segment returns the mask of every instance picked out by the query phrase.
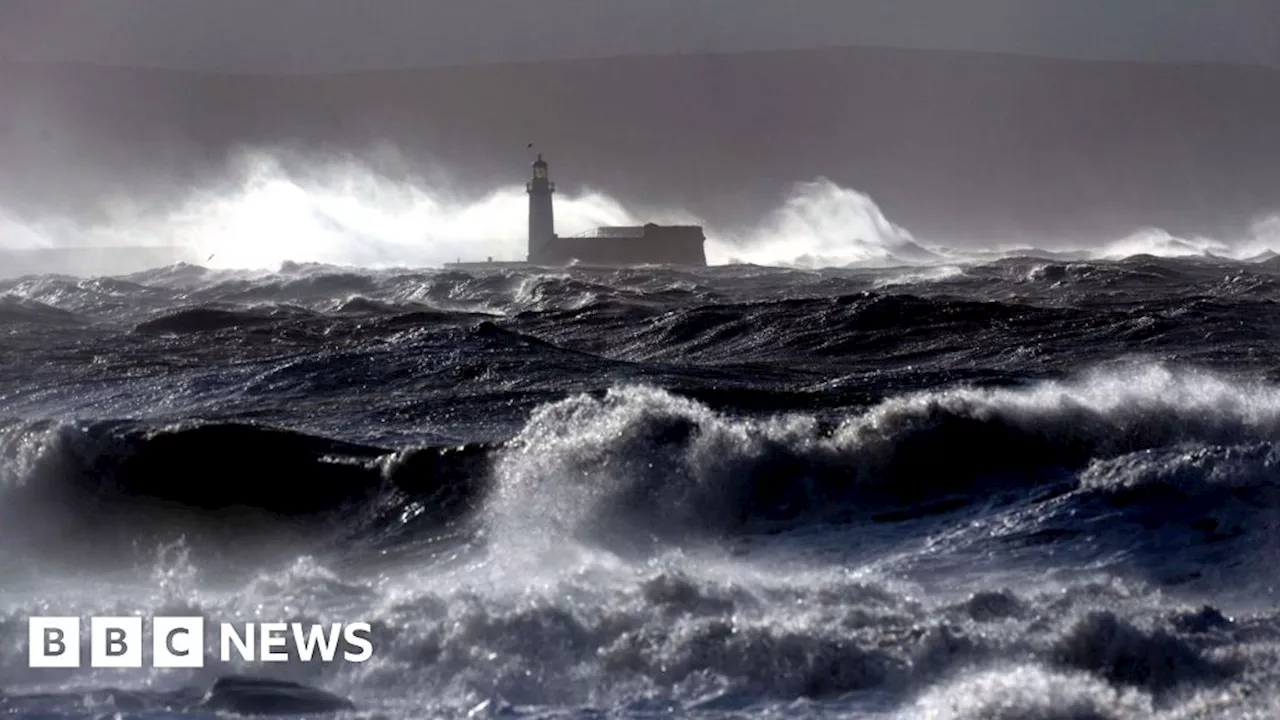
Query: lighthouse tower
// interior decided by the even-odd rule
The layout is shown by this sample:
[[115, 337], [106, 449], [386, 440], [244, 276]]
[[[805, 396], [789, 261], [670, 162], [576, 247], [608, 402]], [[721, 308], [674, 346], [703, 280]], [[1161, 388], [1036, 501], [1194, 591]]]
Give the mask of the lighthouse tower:
[[528, 225], [528, 262], [536, 264], [547, 262], [551, 246], [555, 237], [552, 195], [555, 190], [554, 184], [549, 179], [547, 164], [539, 153], [533, 164], [533, 177], [526, 185], [529, 196]]

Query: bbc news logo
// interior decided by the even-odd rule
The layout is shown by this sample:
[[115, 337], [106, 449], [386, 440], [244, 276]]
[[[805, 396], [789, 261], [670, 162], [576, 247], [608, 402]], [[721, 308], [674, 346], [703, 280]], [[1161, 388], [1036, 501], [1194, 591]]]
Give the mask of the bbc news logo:
[[[370, 624], [364, 622], [320, 624], [280, 623], [223, 623], [217, 626], [219, 658], [224, 664], [237, 659], [249, 662], [288, 662], [296, 657], [299, 661], [332, 663], [339, 659], [354, 663], [366, 663], [373, 655]], [[89, 619], [88, 666], [95, 668], [142, 668], [144, 663], [143, 650], [146, 643], [143, 617], [93, 617]], [[151, 666], [157, 668], [202, 668], [205, 663], [205, 619], [201, 617], [153, 617], [150, 623]], [[30, 617], [29, 622], [29, 666], [33, 668], [78, 668], [83, 666], [81, 617]]]

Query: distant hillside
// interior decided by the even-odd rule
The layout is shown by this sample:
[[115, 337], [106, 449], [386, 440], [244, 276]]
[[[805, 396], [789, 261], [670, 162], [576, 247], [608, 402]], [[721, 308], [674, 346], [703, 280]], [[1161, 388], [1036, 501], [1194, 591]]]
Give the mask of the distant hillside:
[[379, 143], [392, 143], [409, 159], [409, 170], [427, 171], [433, 159], [451, 169], [461, 189], [484, 189], [525, 179], [527, 141], [545, 149], [563, 189], [590, 185], [638, 205], [677, 205], [719, 224], [751, 221], [776, 204], [789, 184], [822, 176], [873, 195], [891, 219], [923, 238], [1116, 235], [1149, 224], [1179, 232], [1222, 232], [1280, 204], [1280, 72], [1264, 68], [1083, 62], [996, 55], [865, 49], [835, 49], [712, 56], [642, 57], [339, 75], [277, 77], [210, 75], [81, 66], [0, 65], [0, 202], [27, 208], [81, 205], [109, 191], [159, 197], [207, 177], [237, 144], [286, 144], [304, 149], [364, 153]]

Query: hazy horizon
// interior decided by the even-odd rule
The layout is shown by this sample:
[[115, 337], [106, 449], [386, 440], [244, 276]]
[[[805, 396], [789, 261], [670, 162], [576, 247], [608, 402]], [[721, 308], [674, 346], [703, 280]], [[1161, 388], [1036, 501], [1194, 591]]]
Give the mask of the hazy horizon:
[[[563, 193], [565, 231], [669, 217], [693, 218], [711, 229], [717, 257], [866, 259], [880, 253], [875, 238], [900, 236], [975, 251], [1004, 247], [1151, 247], [1162, 252], [1258, 245], [1280, 211], [1277, 127], [1280, 117], [1280, 22], [1264, 0], [1221, 3], [974, 0], [966, 3], [806, 0], [774, 2], [553, 0], [535, 5], [494, 0], [447, 6], [388, 0], [358, 6], [330, 0], [207, 3], [106, 0], [98, 4], [17, 0], [0, 10], [0, 185], [0, 247], [136, 244], [144, 237], [238, 247], [256, 257], [373, 261], [391, 251], [434, 261], [462, 256], [514, 258], [522, 238], [526, 143], [547, 151]], [[285, 159], [272, 177], [236, 164], [246, 155]], [[385, 70], [385, 76], [344, 78], [327, 73]], [[156, 68], [237, 76], [169, 76]], [[799, 207], [804, 220], [778, 218]]]
[[332, 0], [280, 0], [267, 4], [238, 0], [220, 2], [121, 0], [79, 3], [62, 0], [10, 0], [0, 11], [0, 43], [8, 60], [77, 61], [108, 65], [254, 73], [315, 73], [645, 55], [723, 53], [830, 47], [873, 47], [1006, 53], [1071, 59], [1226, 63], [1280, 67], [1280, 18], [1268, 0], [1231, 0], [1211, 4], [1189, 0], [1136, 0], [1120, 5], [1093, 0], [973, 0], [961, 3], [932, 0], [796, 0], [783, 4], [765, 0], [662, 0], [640, 3], [623, 0], [546, 0], [536, 4], [507, 0], [480, 0], [456, 5], [384, 0], [355, 4]]

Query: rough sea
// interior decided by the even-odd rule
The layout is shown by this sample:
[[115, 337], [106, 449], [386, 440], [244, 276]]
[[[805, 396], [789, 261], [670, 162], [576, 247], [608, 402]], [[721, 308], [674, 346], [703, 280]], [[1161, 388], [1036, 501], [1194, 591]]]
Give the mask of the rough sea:
[[[1140, 256], [1111, 260], [1014, 257], [927, 268], [801, 270], [732, 265], [702, 269], [378, 270], [287, 263], [274, 271], [215, 270], [184, 264], [122, 277], [37, 276], [0, 281], [0, 716], [31, 718], [214, 717], [199, 699], [219, 676], [248, 675], [286, 680], [352, 700], [357, 718], [964, 718], [979, 719], [1280, 718], [1280, 261]], [[376, 651], [369, 662], [222, 665], [213, 658], [200, 670], [28, 669], [29, 615], [196, 615], [209, 621], [370, 622]]]

